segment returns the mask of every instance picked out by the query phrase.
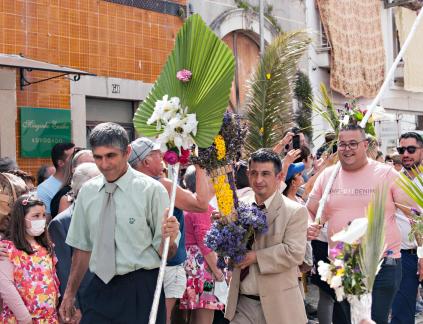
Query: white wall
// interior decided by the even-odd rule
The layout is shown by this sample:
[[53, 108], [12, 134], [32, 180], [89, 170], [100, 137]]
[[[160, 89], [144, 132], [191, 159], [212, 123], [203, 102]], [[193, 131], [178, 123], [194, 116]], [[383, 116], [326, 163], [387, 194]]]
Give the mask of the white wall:
[[0, 136], [0, 157], [5, 157], [7, 156], [16, 160], [16, 137], [15, 128], [17, 116], [16, 82], [16, 68], [0, 68], [0, 97], [1, 109]]

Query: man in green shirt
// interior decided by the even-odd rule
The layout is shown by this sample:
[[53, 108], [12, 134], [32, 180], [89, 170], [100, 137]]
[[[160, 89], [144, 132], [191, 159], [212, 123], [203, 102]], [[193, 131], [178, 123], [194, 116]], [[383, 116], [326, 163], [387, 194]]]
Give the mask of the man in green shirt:
[[[166, 218], [169, 201], [167, 190], [158, 182], [132, 169], [127, 162], [131, 150], [126, 132], [121, 126], [113, 123], [103, 123], [95, 127], [89, 138], [95, 162], [102, 174], [86, 183], [80, 190], [66, 241], [74, 250], [69, 280], [59, 312], [66, 324], [72, 322], [74, 313], [74, 298], [82, 278], [89, 267], [92, 272], [96, 274], [88, 287], [84, 302], [87, 306], [83, 313], [81, 323], [147, 323], [152, 303], [165, 238], [170, 236], [169, 258], [173, 257], [177, 249], [179, 224], [174, 216]], [[165, 323], [166, 312], [163, 291], [156, 323]]]

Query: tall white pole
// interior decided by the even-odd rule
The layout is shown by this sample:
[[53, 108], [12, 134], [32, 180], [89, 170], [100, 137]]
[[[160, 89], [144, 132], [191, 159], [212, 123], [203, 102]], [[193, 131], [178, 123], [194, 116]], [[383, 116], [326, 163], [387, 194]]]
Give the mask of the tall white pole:
[[259, 3], [259, 24], [260, 42], [260, 56], [263, 57], [264, 53], [264, 0], [260, 0]]
[[[163, 285], [164, 273], [167, 264], [167, 260], [168, 252], [169, 248], [170, 238], [166, 238], [162, 253], [161, 259], [161, 263], [158, 277], [155, 290], [154, 297], [150, 314], [149, 320], [149, 324], [155, 324], [156, 322], [158, 308], [160, 300], [161, 293]], [[168, 217], [172, 216], [174, 211], [176, 194], [176, 190], [178, 183], [179, 168], [180, 164], [178, 162], [173, 166], [169, 166], [169, 174], [172, 181], [172, 188], [170, 200], [170, 205], [167, 218]]]
[[414, 35], [415, 34], [423, 16], [423, 10], [420, 11], [401, 49], [389, 71], [377, 95], [372, 102], [368, 107], [367, 112], [360, 124], [360, 127], [364, 128], [368, 120], [371, 116], [373, 112], [376, 107], [389, 84], [401, 59], [402, 59], [406, 51], [409, 46]]

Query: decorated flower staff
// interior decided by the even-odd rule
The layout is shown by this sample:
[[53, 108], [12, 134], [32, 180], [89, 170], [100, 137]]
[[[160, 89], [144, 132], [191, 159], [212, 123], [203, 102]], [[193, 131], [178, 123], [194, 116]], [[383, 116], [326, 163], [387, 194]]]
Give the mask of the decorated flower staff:
[[348, 227], [332, 236], [332, 241], [337, 242], [336, 246], [330, 250], [330, 264], [320, 261], [318, 269], [321, 278], [329, 284], [335, 291], [337, 300], [342, 301], [345, 297], [351, 303], [351, 320], [352, 324], [358, 324], [363, 320], [371, 320], [372, 291], [374, 282], [381, 265], [384, 245], [384, 212], [387, 189], [386, 185], [383, 189], [377, 189], [367, 209], [366, 218], [355, 218]]
[[[188, 161], [190, 151], [194, 144], [200, 148], [210, 147], [220, 129], [224, 113], [228, 104], [230, 90], [234, 72], [234, 59], [231, 51], [206, 25], [199, 15], [192, 15], [187, 20], [177, 35], [175, 46], [151, 92], [135, 113], [134, 124], [137, 131], [144, 136], [158, 137], [165, 160], [170, 166], [173, 183], [169, 215], [173, 214], [176, 186], [178, 182], [179, 165]], [[167, 256], [167, 243], [162, 255], [162, 260], [149, 322], [151, 324], [155, 323], [163, 279], [163, 274]]]

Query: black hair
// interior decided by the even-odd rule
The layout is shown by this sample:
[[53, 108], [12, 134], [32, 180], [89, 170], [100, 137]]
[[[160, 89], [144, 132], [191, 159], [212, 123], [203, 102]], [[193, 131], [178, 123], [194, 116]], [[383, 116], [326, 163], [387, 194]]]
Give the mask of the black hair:
[[399, 140], [403, 139], [414, 138], [419, 146], [422, 147], [423, 147], [423, 139], [421, 135], [415, 132], [406, 132], [400, 136]]
[[118, 124], [110, 122], [106, 122], [97, 125], [92, 131], [89, 137], [89, 142], [92, 149], [102, 146], [109, 146], [119, 148], [122, 152], [126, 152], [129, 144], [129, 139], [128, 135], [126, 131], [123, 127]]
[[270, 149], [266, 148], [262, 148], [252, 153], [248, 161], [248, 166], [250, 167], [251, 166], [251, 162], [256, 162], [261, 163], [272, 162], [274, 166], [274, 170], [276, 175], [280, 173], [282, 168], [282, 163], [277, 153], [276, 153]]
[[[34, 250], [32, 249], [31, 245], [26, 238], [26, 234], [25, 217], [31, 207], [38, 206], [45, 206], [43, 202], [37, 198], [34, 194], [24, 194], [17, 199], [15, 203], [11, 214], [10, 225], [10, 237], [8, 237], [14, 244], [17, 249], [25, 252], [29, 254], [33, 254]], [[53, 256], [53, 248], [49, 238], [47, 229], [45, 229], [44, 233], [34, 238], [40, 245], [47, 249], [48, 253]]]
[[247, 162], [243, 160], [241, 160], [236, 163], [235, 168], [235, 176], [236, 188], [239, 189], [245, 188], [250, 186], [247, 174], [248, 166]]
[[60, 160], [64, 161], [66, 159], [65, 152], [66, 151], [75, 147], [75, 144], [73, 143], [59, 143], [55, 145], [54, 145], [51, 151], [51, 156], [52, 162], [56, 169], [58, 168], [58, 161]]
[[366, 139], [366, 134], [364, 129], [357, 124], [346, 124], [348, 125], [344, 125], [341, 127], [339, 132], [348, 131], [356, 131], [356, 130], [360, 131], [361, 134], [363, 139]]

